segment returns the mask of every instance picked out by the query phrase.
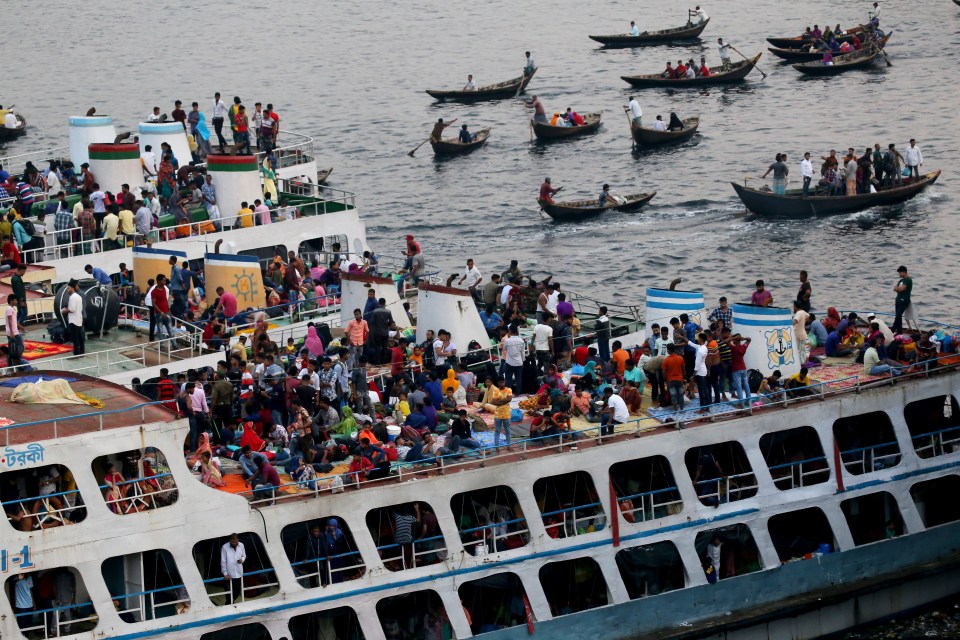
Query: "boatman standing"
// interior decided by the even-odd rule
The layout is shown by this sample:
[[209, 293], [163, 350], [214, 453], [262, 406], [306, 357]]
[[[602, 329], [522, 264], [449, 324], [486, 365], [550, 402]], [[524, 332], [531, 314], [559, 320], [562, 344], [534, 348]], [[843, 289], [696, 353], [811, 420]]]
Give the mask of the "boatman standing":
[[809, 189], [813, 176], [813, 167], [810, 158], [810, 153], [806, 151], [801, 162], [801, 175], [803, 179], [803, 195], [805, 196], [809, 195]]
[[923, 159], [921, 150], [916, 144], [916, 140], [912, 138], [910, 140], [910, 145], [905, 152], [905, 164], [910, 170], [911, 177], [919, 180], [920, 176], [919, 167], [923, 165]]
[[696, 23], [697, 24], [702, 24], [708, 20], [708, 16], [699, 4], [694, 10], [688, 10], [688, 20], [690, 24]]
[[456, 120], [452, 121], [449, 123], [444, 123], [444, 119], [439, 118], [437, 123], [435, 124], [430, 136], [430, 142], [439, 142], [443, 133], [444, 129], [452, 125]]
[[731, 65], [728, 50], [732, 45], [728, 44], [724, 44], [722, 38], [718, 38], [718, 49], [722, 64], [723, 70], [729, 69]]
[[879, 25], [880, 15], [880, 10], [878, 2], [874, 2], [872, 10], [868, 11], [868, 15], [871, 22], [875, 26]]
[[533, 72], [535, 68], [534, 61], [531, 56], [531, 54], [528, 50], [526, 53], [525, 51], [526, 61], [523, 73], [524, 76], [530, 76]]
[[534, 95], [529, 102], [525, 104], [535, 110], [534, 121], [546, 124], [547, 120], [544, 108], [541, 102], [539, 101], [538, 96]]
[[642, 110], [634, 95], [632, 97], [631, 95], [629, 105], [624, 109], [630, 112], [633, 124], [638, 128], [641, 128]]
[[551, 185], [551, 178], [546, 177], [540, 188], [539, 200], [553, 205], [552, 195], [560, 191], [564, 187], [554, 188]]

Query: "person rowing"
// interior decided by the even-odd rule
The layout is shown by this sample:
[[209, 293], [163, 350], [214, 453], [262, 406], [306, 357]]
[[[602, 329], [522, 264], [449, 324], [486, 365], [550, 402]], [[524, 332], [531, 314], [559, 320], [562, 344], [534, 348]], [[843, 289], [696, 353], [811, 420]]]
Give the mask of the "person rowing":
[[546, 177], [540, 188], [540, 194], [538, 200], [550, 204], [554, 204], [552, 196], [562, 190], [563, 186], [556, 188], [552, 188], [550, 177]]
[[688, 24], [694, 24], [694, 18], [696, 18], [696, 24], [703, 24], [709, 19], [707, 15], [700, 5], [697, 5], [694, 10], [688, 10]]
[[529, 107], [535, 110], [534, 121], [537, 122], [547, 124], [547, 118], [545, 114], [545, 110], [541, 102], [539, 101], [538, 96], [535, 95], [525, 104]]
[[535, 68], [534, 61], [531, 56], [531, 54], [528, 50], [525, 54], [526, 58], [525, 66], [523, 72], [523, 77], [531, 76]]
[[448, 123], [444, 123], [444, 119], [439, 118], [437, 123], [434, 126], [432, 131], [430, 135], [430, 140], [432, 143], [439, 142], [441, 139], [444, 129], [450, 126], [458, 120], [456, 119]]

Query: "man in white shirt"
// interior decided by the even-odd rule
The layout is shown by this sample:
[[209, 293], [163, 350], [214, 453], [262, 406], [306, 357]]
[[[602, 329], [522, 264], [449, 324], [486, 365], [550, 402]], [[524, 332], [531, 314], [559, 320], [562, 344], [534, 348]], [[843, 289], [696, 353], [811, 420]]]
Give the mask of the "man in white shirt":
[[719, 55], [721, 59], [723, 69], [725, 70], [729, 69], [731, 64], [728, 50], [732, 45], [728, 44], [724, 44], [722, 38], [718, 38], [718, 47]]
[[793, 306], [793, 321], [794, 335], [797, 343], [798, 359], [802, 367], [806, 363], [809, 352], [809, 341], [806, 328], [806, 324], [809, 320], [809, 314], [800, 306], [799, 301], [794, 301]]
[[803, 179], [803, 195], [805, 196], [809, 195], [809, 189], [813, 176], [813, 166], [810, 157], [810, 153], [806, 151], [801, 162], [801, 175]]
[[640, 31], [638, 27], [633, 20], [630, 23], [631, 28], [630, 29], [630, 35], [634, 37], [636, 37], [640, 35]]
[[7, 128], [16, 128], [19, 126], [19, 122], [16, 116], [13, 112], [8, 111], [4, 117], [4, 126]]
[[[695, 348], [694, 359], [694, 375], [698, 388], [698, 392], [700, 408], [697, 413], [708, 413], [709, 409], [705, 408], [712, 404], [712, 391], [709, 384], [708, 373], [708, 369], [706, 365], [706, 360], [708, 353], [708, 349], [706, 345], [706, 334], [701, 332], [696, 335], [696, 343], [691, 345]], [[692, 344], [685, 337], [679, 336], [674, 333], [674, 339], [680, 344], [680, 348], [684, 349], [687, 344]], [[721, 400], [717, 398], [718, 403]]]
[[552, 314], [556, 315], [559, 302], [560, 289], [559, 285], [555, 283], [550, 283], [550, 292], [547, 297], [546, 309]]
[[613, 393], [612, 387], [606, 386], [604, 390], [604, 405], [600, 415], [601, 422], [600, 430], [602, 435], [613, 435], [617, 425], [627, 422], [630, 418], [628, 409], [623, 399], [619, 396]]
[[221, 547], [221, 572], [225, 581], [230, 584], [231, 604], [243, 598], [242, 589], [243, 564], [246, 560], [245, 547], [240, 541], [237, 534], [231, 534], [229, 541]]
[[667, 131], [666, 124], [663, 122], [662, 115], [657, 115], [654, 124], [654, 130], [659, 131]]
[[707, 15], [701, 7], [698, 4], [694, 10], [688, 10], [691, 25], [695, 22], [697, 24], [702, 24], [709, 19]]
[[642, 115], [642, 110], [634, 95], [631, 97], [627, 109], [631, 116], [633, 124], [637, 127], [641, 127]]
[[149, 310], [149, 341], [153, 342], [155, 338], [155, 330], [156, 332], [158, 318], [155, 310], [153, 306], [152, 294], [157, 285], [152, 278], [148, 280], [148, 289], [145, 294], [144, 303]]
[[455, 345], [452, 341], [451, 334], [447, 331], [442, 329], [437, 332], [437, 339], [433, 344], [435, 356], [435, 364], [438, 369], [443, 368], [445, 377], [445, 369], [447, 366], [447, 359], [455, 356], [457, 349]]
[[212, 122], [219, 141], [220, 152], [223, 152], [226, 142], [222, 132], [225, 118], [227, 114], [227, 106], [221, 99], [220, 92], [215, 92], [214, 101]]
[[533, 341], [537, 362], [538, 370], [544, 375], [546, 374], [553, 357], [553, 329], [550, 323], [554, 318], [553, 314], [546, 312], [541, 321], [536, 324], [533, 331], [534, 335]]
[[477, 87], [473, 79], [472, 74], [468, 74], [467, 82], [464, 87], [462, 91], [467, 92], [477, 91]]
[[887, 343], [892, 343], [894, 339], [893, 332], [884, 320], [877, 317], [872, 313], [867, 316], [867, 322], [871, 325], [875, 323], [878, 325], [879, 330], [884, 337]]
[[522, 374], [523, 364], [527, 349], [525, 342], [518, 334], [518, 329], [516, 325], [511, 325], [509, 329], [509, 334], [501, 343], [502, 356], [505, 363], [505, 378], [508, 386], [510, 386], [515, 395], [520, 394], [522, 387]]
[[8, 366], [15, 366], [23, 364], [22, 357], [24, 349], [24, 341], [22, 333], [25, 329], [18, 321], [18, 297], [14, 294], [9, 294], [7, 300], [7, 305], [5, 315], [5, 326], [8, 342]]
[[63, 188], [57, 172], [54, 166], [51, 166], [46, 178], [47, 180], [47, 194], [50, 199], [57, 197], [57, 195]]
[[483, 279], [481, 273], [475, 266], [474, 260], [472, 258], [467, 260], [466, 265], [466, 269], [463, 275], [458, 282], [459, 285], [465, 285], [470, 291], [472, 296], [476, 299], [478, 295], [477, 288]]
[[919, 179], [920, 175], [919, 171], [919, 167], [923, 165], [923, 159], [921, 150], [916, 144], [916, 140], [911, 138], [910, 141], [910, 145], [905, 151], [905, 164], [910, 170], [911, 174], [911, 178], [915, 178]]
[[151, 123], [155, 123], [160, 121], [160, 107], [154, 107], [152, 113], [147, 117], [146, 122]]
[[83, 300], [79, 292], [79, 287], [77, 279], [71, 279], [68, 284], [68, 296], [66, 306], [61, 307], [61, 314], [67, 318], [67, 329], [69, 337], [73, 345], [73, 355], [82, 355], [85, 351], [85, 334], [83, 324]]
[[155, 155], [152, 151], [152, 145], [146, 145], [140, 157], [141, 159], [142, 170], [145, 178], [156, 176], [157, 168], [157, 160]]

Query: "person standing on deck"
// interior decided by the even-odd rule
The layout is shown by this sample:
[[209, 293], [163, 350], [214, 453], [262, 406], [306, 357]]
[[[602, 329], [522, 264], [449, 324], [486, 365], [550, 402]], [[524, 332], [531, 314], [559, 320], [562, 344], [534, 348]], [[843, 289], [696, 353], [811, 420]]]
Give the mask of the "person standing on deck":
[[236, 534], [231, 534], [229, 541], [222, 546], [220, 564], [221, 570], [224, 580], [230, 584], [231, 604], [243, 598], [242, 578], [243, 574], [243, 564], [246, 559], [245, 547]]
[[808, 279], [808, 275], [806, 270], [801, 270], [799, 276], [801, 284], [797, 296], [796, 300], [801, 303], [800, 308], [809, 313], [811, 306], [812, 287]]
[[553, 205], [552, 195], [560, 191], [564, 187], [553, 188], [551, 184], [551, 177], [546, 177], [540, 188], [539, 200]]
[[810, 349], [809, 341], [806, 326], [810, 316], [803, 308], [800, 299], [793, 302], [793, 319], [792, 321], [794, 332], [798, 347], [798, 360], [802, 365], [806, 363], [809, 355]]
[[761, 177], [763, 180], [772, 170], [774, 174], [773, 185], [772, 189], [774, 194], [779, 195], [785, 195], [787, 177], [789, 173], [789, 169], [786, 163], [787, 158], [786, 154], [777, 154], [775, 161]]
[[809, 187], [813, 178], [813, 167], [810, 158], [810, 153], [806, 151], [801, 162], [801, 174], [803, 181], [803, 196], [809, 196]]
[[635, 96], [630, 96], [629, 106], [624, 109], [630, 113], [632, 123], [638, 128], [640, 128], [642, 123], [642, 110]]
[[474, 299], [478, 299], [478, 293], [477, 288], [483, 279], [481, 272], [476, 267], [473, 259], [471, 258], [466, 261], [466, 270], [458, 282], [458, 285], [466, 285]]
[[216, 92], [214, 96], [213, 114], [212, 121], [218, 140], [221, 154], [224, 152], [226, 141], [222, 134], [223, 127], [225, 118], [227, 114], [227, 105], [222, 101], [220, 92]]
[[846, 188], [846, 195], [851, 196], [857, 195], [857, 171], [858, 169], [857, 158], [852, 147], [848, 152], [844, 159], [844, 173]]
[[718, 47], [719, 55], [721, 59], [723, 69], [728, 70], [731, 66], [728, 49], [733, 45], [728, 44], [724, 44], [722, 38], [718, 38]]
[[17, 317], [17, 322], [22, 325], [25, 325], [27, 318], [27, 300], [25, 284], [23, 278], [26, 271], [26, 264], [22, 263], [16, 266], [16, 272], [11, 279], [11, 288], [12, 292], [16, 297], [18, 302]]
[[765, 289], [764, 281], [761, 279], [755, 282], [756, 290], [752, 293], [751, 302], [754, 306], [769, 307], [773, 305], [773, 297], [771, 292]]
[[67, 300], [67, 305], [61, 308], [61, 314], [67, 317], [67, 326], [68, 334], [73, 345], [73, 355], [83, 355], [85, 352], [85, 333], [83, 325], [83, 299], [79, 292], [79, 285], [77, 279], [71, 279], [68, 284], [69, 296]]
[[525, 52], [526, 59], [525, 66], [522, 75], [526, 77], [532, 75], [535, 68], [534, 60], [533, 60], [529, 51]]
[[895, 335], [902, 332], [903, 328], [903, 316], [907, 308], [911, 303], [911, 298], [913, 281], [909, 275], [906, 267], [902, 265], [897, 269], [900, 278], [894, 288], [896, 293], [895, 304], [895, 319], [891, 329]]
[[536, 95], [535, 95], [525, 104], [529, 107], [534, 109], [534, 122], [547, 124], [547, 119], [544, 107]]
[[920, 177], [919, 167], [923, 165], [923, 157], [920, 148], [916, 146], [916, 140], [912, 138], [910, 140], [910, 145], [905, 152], [905, 164], [910, 170], [910, 174], [911, 178], [919, 179]]
[[27, 329], [18, 321], [19, 301], [16, 294], [10, 293], [7, 298], [7, 305], [5, 313], [5, 329], [8, 341], [8, 366], [18, 366], [23, 364], [22, 356], [24, 349], [24, 343], [23, 332]]
[[457, 119], [445, 124], [443, 118], [439, 118], [437, 123], [434, 126], [432, 131], [430, 135], [430, 140], [432, 143], [439, 142], [441, 139], [444, 129], [452, 125]]

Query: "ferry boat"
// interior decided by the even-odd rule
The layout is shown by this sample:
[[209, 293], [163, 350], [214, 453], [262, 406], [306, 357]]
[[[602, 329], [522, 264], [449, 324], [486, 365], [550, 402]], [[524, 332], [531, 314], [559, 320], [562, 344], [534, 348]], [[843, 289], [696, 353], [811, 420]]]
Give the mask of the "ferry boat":
[[[605, 436], [586, 424], [578, 436], [515, 440], [513, 451], [483, 450], [421, 466], [401, 464], [384, 480], [358, 482], [340, 474], [307, 488], [291, 482], [270, 496], [253, 496], [241, 484], [215, 489], [201, 483], [181, 455], [188, 432], [187, 420], [119, 385], [77, 373], [53, 370], [31, 373], [56, 390], [35, 388], [34, 377], [2, 380], [4, 419], [0, 483], [9, 526], [0, 553], [5, 592], [0, 598], [0, 630], [6, 638], [63, 637], [249, 639], [368, 638], [372, 639], [594, 635], [606, 638], [703, 637], [815, 637], [882, 618], [956, 593], [960, 551], [960, 510], [954, 497], [960, 486], [960, 358], [942, 354], [898, 376], [850, 375], [848, 366], [825, 364], [805, 395], [771, 395], [762, 406], [721, 406], [677, 431], [677, 416], [648, 412]], [[774, 311], [734, 306], [737, 331], [781, 331]], [[789, 332], [754, 355], [787, 372], [799, 367], [779, 345], [793, 346]], [[648, 291], [648, 318], [658, 304], [689, 307], [695, 292]], [[413, 543], [397, 542], [398, 522], [417, 524]], [[17, 598], [27, 580], [34, 598], [31, 608]], [[244, 561], [236, 567], [235, 533]], [[73, 403], [32, 405], [53, 398]]]

